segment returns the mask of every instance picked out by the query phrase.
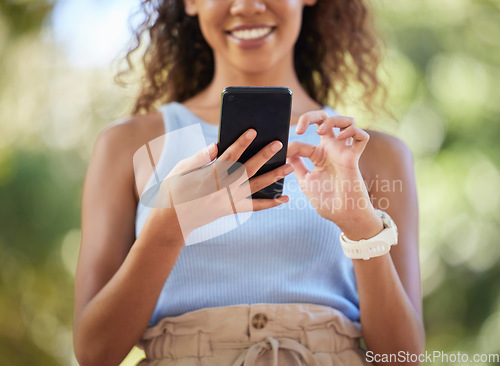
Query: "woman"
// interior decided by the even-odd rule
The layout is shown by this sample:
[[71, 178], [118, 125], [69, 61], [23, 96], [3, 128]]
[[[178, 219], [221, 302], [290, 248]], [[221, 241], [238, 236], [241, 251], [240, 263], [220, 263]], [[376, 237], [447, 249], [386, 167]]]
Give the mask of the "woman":
[[[353, 365], [380, 362], [382, 354], [420, 354], [424, 345], [418, 260], [416, 191], [411, 153], [401, 141], [380, 132], [360, 130], [351, 118], [337, 116], [326, 104], [329, 95], [341, 102], [343, 89], [352, 77], [365, 87], [364, 102], [370, 108], [379, 83], [375, 73], [378, 62], [376, 42], [370, 31], [366, 6], [359, 0], [186, 0], [170, 1], [143, 1], [144, 11], [151, 16], [137, 32], [149, 31], [151, 43], [144, 58], [147, 76], [131, 117], [107, 127], [99, 136], [94, 149], [84, 189], [82, 216], [82, 241], [76, 280], [74, 350], [81, 365], [117, 365], [141, 339], [148, 358], [143, 364], [184, 365], [281, 364]], [[282, 146], [278, 143], [268, 145], [245, 164], [250, 189], [254, 192], [287, 175], [282, 198], [251, 201], [254, 212], [250, 220], [240, 227], [205, 243], [187, 246], [174, 208], [145, 208], [138, 202], [151, 177], [151, 169], [133, 169], [134, 154], [150, 140], [184, 126], [201, 125], [209, 146], [184, 159], [177, 150], [190, 142], [169, 140], [162, 151], [166, 160], [158, 168], [170, 173], [200, 168], [217, 156], [216, 138], [221, 91], [229, 85], [256, 86], [286, 86], [294, 92], [287, 164], [257, 178], [252, 175]], [[355, 259], [360, 239], [380, 238], [379, 233], [395, 235], [395, 225], [398, 229], [396, 247], [387, 241], [378, 255], [362, 253], [369, 260]], [[237, 160], [256, 135], [250, 129], [217, 160]], [[201, 207], [192, 229], [202, 225], [212, 208]], [[358, 349], [361, 335], [367, 347], [369, 359]], [[159, 114], [152, 109], [157, 101], [165, 102]], [[293, 204], [307, 198], [308, 207]], [[395, 222], [391, 221], [376, 209], [383, 209]], [[324, 188], [333, 181], [336, 189]]]

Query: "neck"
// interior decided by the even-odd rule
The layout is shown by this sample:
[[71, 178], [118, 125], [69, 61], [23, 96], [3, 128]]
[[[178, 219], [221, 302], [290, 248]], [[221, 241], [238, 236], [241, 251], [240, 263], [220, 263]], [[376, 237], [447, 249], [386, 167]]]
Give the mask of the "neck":
[[206, 108], [219, 108], [220, 100], [220, 95], [223, 89], [229, 86], [280, 86], [290, 88], [294, 94], [292, 104], [292, 114], [297, 116], [311, 110], [321, 108], [307, 93], [300, 83], [294, 70], [292, 58], [287, 62], [270, 69], [257, 72], [245, 72], [225, 62], [217, 62], [216, 56], [214, 77], [208, 87], [201, 92], [194, 98], [199, 107]]

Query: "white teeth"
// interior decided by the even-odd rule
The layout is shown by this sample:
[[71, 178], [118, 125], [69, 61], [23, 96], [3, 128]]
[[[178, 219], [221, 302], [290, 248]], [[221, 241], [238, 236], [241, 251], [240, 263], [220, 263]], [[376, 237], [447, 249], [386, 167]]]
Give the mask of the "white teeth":
[[243, 40], [247, 40], [260, 38], [268, 34], [272, 31], [272, 27], [266, 27], [262, 28], [258, 28], [241, 30], [232, 31], [231, 34], [235, 37]]

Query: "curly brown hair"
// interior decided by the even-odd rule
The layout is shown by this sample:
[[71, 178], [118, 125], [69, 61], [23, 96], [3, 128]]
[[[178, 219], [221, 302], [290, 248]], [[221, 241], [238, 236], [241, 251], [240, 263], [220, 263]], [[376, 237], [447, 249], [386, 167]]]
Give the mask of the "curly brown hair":
[[[344, 93], [351, 82], [362, 85], [361, 99], [366, 109], [373, 113], [380, 107], [384, 107], [386, 91], [377, 75], [377, 70], [381, 61], [381, 50], [375, 33], [371, 16], [363, 0], [318, 0], [314, 6], [304, 7], [301, 31], [295, 46], [294, 63], [298, 78], [305, 90], [318, 104], [325, 105], [329, 103], [340, 104], [345, 102]], [[214, 60], [212, 51], [202, 35], [197, 18], [185, 14], [183, 0], [142, 0], [139, 12], [144, 15], [144, 19], [135, 31], [134, 43], [129, 49], [125, 58], [129, 69], [117, 73], [117, 81], [124, 74], [134, 69], [130, 55], [139, 49], [144, 35], [149, 35], [149, 43], [142, 58], [145, 71], [140, 90], [131, 113], [136, 114], [151, 112], [160, 104], [172, 101], [183, 102], [204, 89], [211, 82], [214, 71]], [[377, 98], [382, 91], [382, 98]]]

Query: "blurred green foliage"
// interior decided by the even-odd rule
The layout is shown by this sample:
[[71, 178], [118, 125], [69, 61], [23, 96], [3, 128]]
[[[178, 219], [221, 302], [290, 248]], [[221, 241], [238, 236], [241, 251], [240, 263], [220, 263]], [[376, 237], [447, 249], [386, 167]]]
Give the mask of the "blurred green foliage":
[[[420, 256], [428, 350], [459, 351], [471, 354], [500, 352], [500, 179], [500, 72], [500, 2], [491, 0], [394, 1], [382, 0], [374, 5], [379, 27], [388, 42], [384, 77], [389, 87], [390, 107], [400, 123], [376, 121], [371, 127], [383, 129], [402, 138], [414, 152], [420, 205]], [[105, 125], [123, 115], [132, 101], [133, 91], [125, 91], [115, 86], [110, 71], [98, 69], [75, 69], [66, 61], [63, 50], [51, 41], [48, 15], [53, 5], [52, 1], [0, 1], [0, 358], [3, 365], [76, 365], [72, 349], [73, 282], [80, 237], [79, 221], [82, 184], [93, 144], [98, 133]], [[357, 116], [354, 104], [339, 111]]]
[[53, 7], [53, 1], [47, 0], [4, 0], [0, 2], [0, 13], [3, 14], [3, 21], [7, 23], [7, 28], [9, 31], [9, 37], [14, 40], [21, 36], [25, 35], [26, 33], [39, 31], [48, 14], [50, 13]]

